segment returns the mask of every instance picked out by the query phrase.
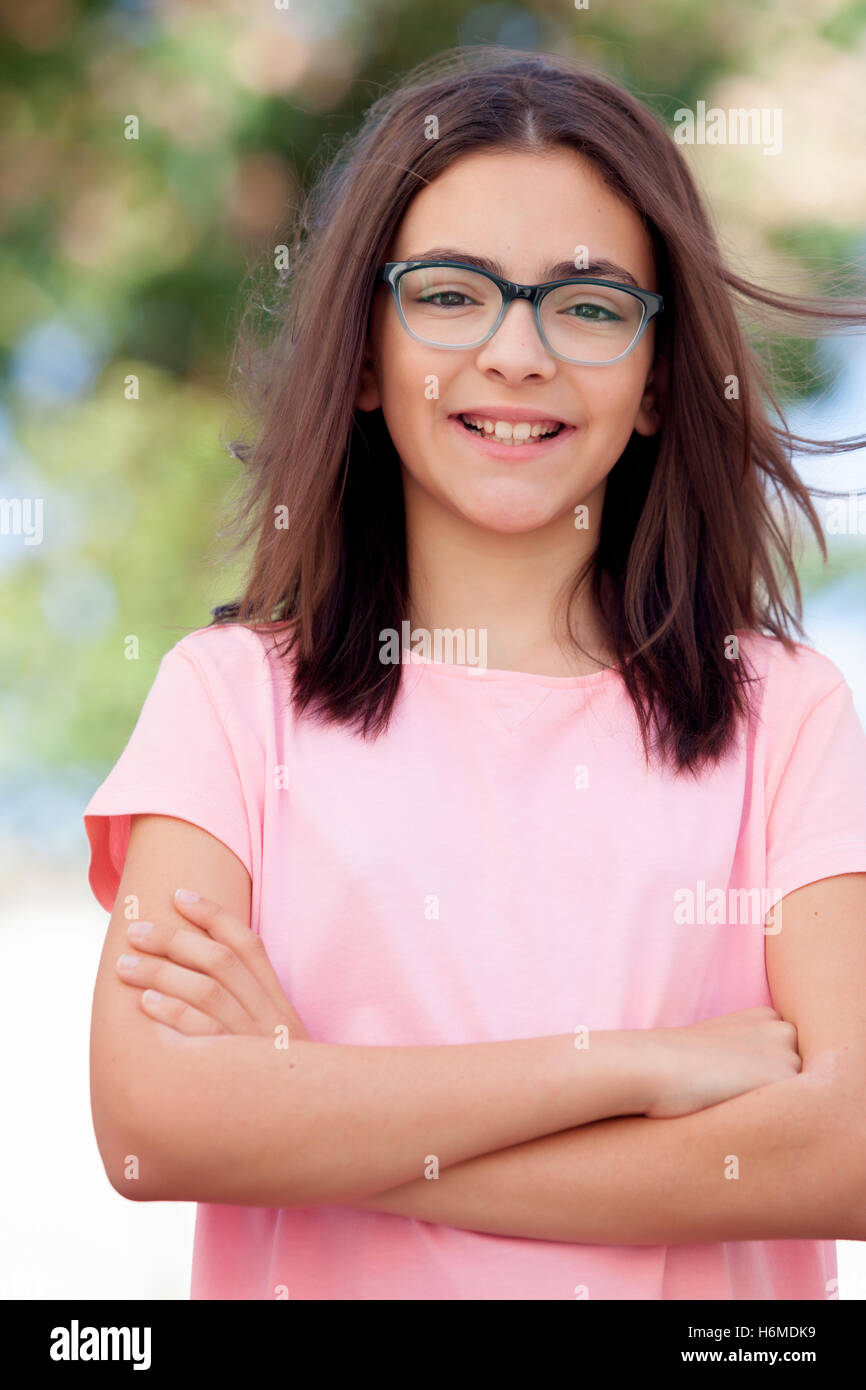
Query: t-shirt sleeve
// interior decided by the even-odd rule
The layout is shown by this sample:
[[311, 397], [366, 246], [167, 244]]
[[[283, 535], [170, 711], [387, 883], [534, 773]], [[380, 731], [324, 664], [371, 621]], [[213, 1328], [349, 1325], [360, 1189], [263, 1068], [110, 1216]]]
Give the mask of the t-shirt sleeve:
[[821, 667], [826, 692], [813, 702], [782, 753], [770, 788], [767, 822], [767, 887], [782, 896], [819, 879], [855, 872], [866, 872], [866, 734], [857, 713], [850, 688], [835, 665], [823, 657]]
[[253, 877], [250, 821], [237, 759], [224, 715], [218, 710], [207, 680], [195, 658], [179, 643], [164, 655], [132, 733], [117, 762], [91, 798], [82, 816], [90, 848], [89, 882], [95, 896], [106, 911], [112, 911], [128, 846], [132, 813], [158, 813], [190, 821], [216, 837], [235, 853]]

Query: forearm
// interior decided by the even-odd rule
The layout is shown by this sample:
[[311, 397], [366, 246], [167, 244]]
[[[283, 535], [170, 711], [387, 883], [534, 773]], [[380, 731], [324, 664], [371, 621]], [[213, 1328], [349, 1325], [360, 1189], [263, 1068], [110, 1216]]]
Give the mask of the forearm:
[[247, 1036], [180, 1037], [166, 1031], [158, 1071], [139, 1081], [126, 1109], [131, 1121], [105, 1160], [111, 1176], [131, 1151], [140, 1155], [138, 1182], [114, 1184], [132, 1198], [266, 1206], [310, 1206], [355, 1199], [411, 1181], [435, 1163], [440, 1171], [492, 1150], [500, 1150], [604, 1116], [642, 1112], [653, 1097], [645, 1033], [598, 1032], [587, 1050], [577, 1050], [571, 1035], [480, 1044], [406, 1047], [348, 1046], [294, 1040], [288, 1050], [277, 1049], [268, 1038]]
[[866, 1239], [864, 1144], [854, 1139], [863, 1129], [861, 1116], [849, 1117], [848, 1127], [837, 1122], [838, 1104], [821, 1077], [802, 1074], [682, 1117], [667, 1119], [636, 1117], [609, 1119], [478, 1157], [450, 1168], [435, 1181], [422, 1180], [362, 1200], [361, 1207], [486, 1233], [583, 1243], [646, 1245], [785, 1238]]

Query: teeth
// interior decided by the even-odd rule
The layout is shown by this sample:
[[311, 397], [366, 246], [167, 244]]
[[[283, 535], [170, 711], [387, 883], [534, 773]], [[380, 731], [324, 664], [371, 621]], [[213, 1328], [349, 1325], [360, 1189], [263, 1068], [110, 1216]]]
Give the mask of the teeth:
[[461, 417], [476, 428], [483, 431], [486, 436], [495, 436], [498, 441], [515, 444], [523, 443], [530, 438], [544, 437], [557, 431], [559, 426], [556, 422], [532, 423], [527, 421], [511, 422], [482, 417], [465, 415]]

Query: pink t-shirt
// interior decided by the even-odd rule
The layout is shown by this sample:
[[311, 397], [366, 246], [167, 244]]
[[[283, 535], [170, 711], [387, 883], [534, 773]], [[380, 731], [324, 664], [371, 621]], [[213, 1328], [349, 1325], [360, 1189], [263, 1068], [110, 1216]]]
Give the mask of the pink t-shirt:
[[[844, 677], [830, 660], [803, 644], [790, 656], [776, 639], [742, 632], [741, 647], [762, 679], [760, 719], [740, 731], [736, 750], [699, 780], [646, 768], [633, 711], [617, 671], [562, 678], [462, 667], [414, 657], [405, 665], [391, 728], [372, 743], [341, 726], [295, 717], [288, 701], [289, 675], [262, 634], [233, 626], [198, 629], [165, 653], [126, 749], [83, 813], [91, 848], [90, 885], [106, 912], [112, 909], [126, 852], [131, 813], [161, 813], [196, 823], [231, 848], [252, 875], [252, 919], [285, 990], [314, 1040], [357, 1045], [411, 1045], [486, 1042], [595, 1029], [643, 1029], [681, 1025], [771, 1002], [765, 970], [764, 911], [774, 900], [811, 881], [866, 869], [866, 739]], [[583, 1285], [592, 1299], [823, 1299], [834, 1294], [835, 1242], [793, 1239], [647, 1247], [594, 1245], [498, 1236], [336, 1205], [302, 1210], [198, 1204], [191, 1293], [196, 1299], [272, 1299], [286, 1286], [290, 1298], [323, 1300], [572, 1299]]]

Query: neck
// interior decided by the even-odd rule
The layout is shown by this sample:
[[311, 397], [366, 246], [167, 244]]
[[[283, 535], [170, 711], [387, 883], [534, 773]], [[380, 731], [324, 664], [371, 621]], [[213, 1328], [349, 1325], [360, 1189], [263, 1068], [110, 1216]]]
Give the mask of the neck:
[[[597, 546], [597, 529], [576, 529], [570, 513], [536, 530], [514, 534], [485, 530], [442, 506], [408, 482], [405, 491], [411, 627], [431, 632], [447, 629], [466, 633], [466, 650], [485, 650], [487, 667], [548, 675], [581, 675], [616, 663], [602, 621], [585, 583], [568, 610], [567, 600], [578, 572]], [[600, 516], [603, 491], [601, 497], [592, 499], [589, 516]]]

